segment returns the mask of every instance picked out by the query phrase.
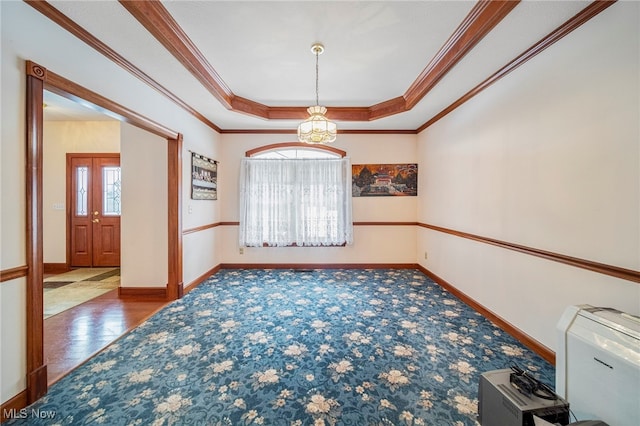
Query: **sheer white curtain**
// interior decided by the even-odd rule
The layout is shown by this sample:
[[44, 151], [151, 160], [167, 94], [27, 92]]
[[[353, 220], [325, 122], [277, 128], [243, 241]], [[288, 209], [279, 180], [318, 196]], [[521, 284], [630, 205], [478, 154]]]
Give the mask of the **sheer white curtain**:
[[351, 244], [353, 240], [353, 233], [351, 201], [351, 166], [348, 158], [332, 159], [266, 159], [244, 158], [241, 165], [240, 182], [240, 215], [239, 242], [241, 246], [326, 246]]

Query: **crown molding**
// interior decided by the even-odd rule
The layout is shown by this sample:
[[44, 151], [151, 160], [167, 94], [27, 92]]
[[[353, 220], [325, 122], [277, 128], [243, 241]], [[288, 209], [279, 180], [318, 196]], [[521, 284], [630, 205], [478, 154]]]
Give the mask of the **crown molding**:
[[[502, 20], [521, 1], [483, 0], [476, 3], [470, 12], [441, 49], [403, 95], [371, 106], [328, 107], [327, 117], [333, 120], [346, 121], [370, 121], [408, 111], [414, 107], [456, 63]], [[294, 106], [272, 107], [235, 95], [189, 37], [160, 2], [125, 0], [119, 0], [122, 5], [217, 99], [229, 110], [266, 119], [294, 119], [298, 120], [307, 118], [306, 107]]]
[[407, 110], [412, 109], [437, 83], [447, 73], [485, 36], [518, 5], [520, 0], [514, 1], [479, 1], [415, 81], [404, 95], [407, 105]]
[[[518, 4], [520, 0], [509, 1], [487, 0], [478, 2], [437, 54], [403, 95], [368, 107], [331, 107], [326, 115], [332, 120], [349, 121], [370, 121], [407, 111], [414, 107], [460, 59]], [[210, 64], [197, 63], [206, 60], [184, 33], [160, 2], [149, 2], [121, 0], [122, 4], [139, 20], [147, 22], [151, 29], [166, 39], [163, 45], [175, 55], [174, 50], [193, 49], [193, 52], [182, 52], [181, 63], [193, 68], [194, 75], [230, 110], [272, 120], [281, 119], [294, 119], [299, 120], [307, 118], [306, 107], [272, 107], [234, 95]], [[481, 83], [414, 130], [339, 130], [339, 134], [418, 134], [556, 42], [613, 4], [617, 0], [595, 0], [581, 11]], [[218, 133], [239, 134], [294, 134], [296, 129], [222, 129], [136, 67], [44, 0], [23, 0], [28, 4], [72, 34], [164, 95]]]
[[104, 43], [98, 39], [46, 1], [40, 0], [23, 0], [27, 4], [94, 49], [169, 99], [188, 112], [196, 118], [215, 131], [220, 132], [220, 128], [184, 101], [149, 76]]
[[[224, 129], [219, 132], [222, 134], [297, 134], [297, 129]], [[338, 130], [337, 134], [391, 134], [395, 135], [402, 134], [418, 134], [417, 130], [397, 129], [380, 129], [376, 130], [358, 129], [353, 129], [349, 130]]]
[[177, 59], [228, 109], [233, 109], [232, 102], [235, 96], [230, 89], [196, 46], [173, 18], [165, 7], [158, 1], [120, 0], [120, 4], [128, 11]]
[[596, 0], [583, 9], [528, 49], [492, 75], [475, 87], [416, 129], [418, 134], [469, 100], [537, 55], [603, 11], [616, 2], [618, 0]]

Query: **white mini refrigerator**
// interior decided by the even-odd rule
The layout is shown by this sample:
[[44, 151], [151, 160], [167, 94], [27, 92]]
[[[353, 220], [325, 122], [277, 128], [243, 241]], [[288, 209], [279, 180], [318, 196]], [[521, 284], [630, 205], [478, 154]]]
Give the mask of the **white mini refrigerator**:
[[601, 420], [612, 426], [640, 426], [640, 318], [609, 308], [599, 308], [588, 305], [570, 306], [565, 310], [557, 326], [559, 339], [556, 355], [556, 393], [569, 402], [571, 410], [579, 420]]

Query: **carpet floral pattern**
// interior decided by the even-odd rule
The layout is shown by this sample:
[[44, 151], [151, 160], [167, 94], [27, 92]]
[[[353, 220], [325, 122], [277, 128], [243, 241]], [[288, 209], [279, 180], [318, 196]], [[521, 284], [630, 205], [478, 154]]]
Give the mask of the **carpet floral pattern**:
[[77, 425], [100, 423], [110, 425], [271, 425], [295, 426], [310, 425], [476, 425], [478, 380], [481, 372], [505, 368], [515, 363], [551, 385], [554, 381], [554, 368], [417, 270], [221, 270], [179, 301], [177, 300], [52, 387], [47, 396], [28, 409], [55, 413], [54, 421], [16, 420], [8, 423]]

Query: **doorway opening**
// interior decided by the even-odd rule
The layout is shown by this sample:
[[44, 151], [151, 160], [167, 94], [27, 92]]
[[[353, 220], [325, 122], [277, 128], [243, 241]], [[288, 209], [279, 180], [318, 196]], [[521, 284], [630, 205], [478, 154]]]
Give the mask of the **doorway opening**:
[[161, 303], [181, 297], [183, 292], [182, 269], [181, 199], [182, 177], [182, 135], [54, 73], [31, 61], [26, 61], [26, 72], [26, 232], [27, 271], [26, 280], [26, 383], [26, 403], [31, 404], [47, 393], [48, 385], [47, 364], [44, 351], [43, 285], [44, 277], [43, 246], [43, 156], [43, 95], [46, 90], [88, 106], [93, 109], [161, 137], [166, 140], [167, 194], [167, 221], [166, 230], [168, 242], [167, 252], [168, 276], [166, 287], [162, 293], [163, 298], [154, 303]]
[[[115, 118], [91, 109], [75, 100], [67, 98], [48, 90], [43, 90], [43, 213], [43, 263], [44, 319], [49, 318], [119, 287], [120, 281], [120, 192], [121, 182], [119, 168], [108, 173], [100, 173], [102, 165], [120, 167], [121, 122]], [[83, 212], [86, 217], [97, 210], [101, 217], [91, 217], [81, 226]], [[114, 222], [109, 226], [97, 228], [105, 222]], [[78, 259], [81, 253], [85, 254], [85, 259]]]

